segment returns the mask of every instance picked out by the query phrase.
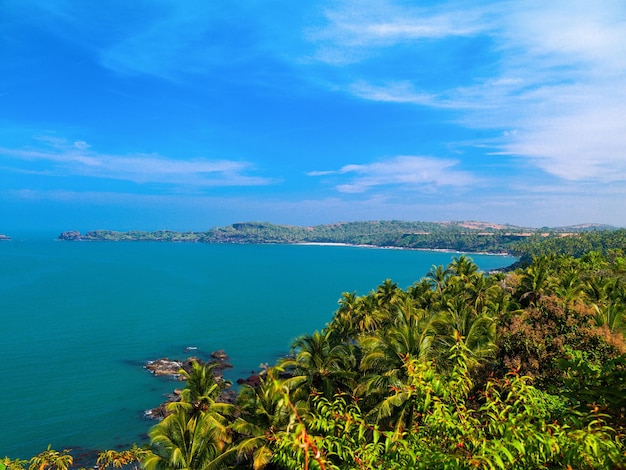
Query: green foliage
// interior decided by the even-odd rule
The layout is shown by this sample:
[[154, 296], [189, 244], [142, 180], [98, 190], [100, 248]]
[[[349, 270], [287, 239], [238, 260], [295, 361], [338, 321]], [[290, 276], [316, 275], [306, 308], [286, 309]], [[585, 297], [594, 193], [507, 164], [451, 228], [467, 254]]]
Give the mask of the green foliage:
[[168, 404], [168, 410], [172, 413], [150, 430], [151, 452], [142, 460], [142, 465], [149, 470], [172, 470], [176, 469], [195, 470], [209, 470], [223, 468], [235, 451], [229, 448], [232, 438], [228, 421], [234, 410], [233, 406], [215, 401], [220, 392], [220, 387], [216, 382], [210, 365], [204, 365], [194, 362], [190, 372], [180, 370], [187, 380], [187, 385], [181, 393], [181, 400]]
[[604, 230], [585, 232], [574, 234], [567, 236], [545, 237], [539, 234], [529, 237], [524, 241], [516, 245], [513, 251], [517, 256], [520, 256], [527, 260], [549, 255], [565, 255], [579, 258], [591, 252], [597, 252], [605, 256], [612, 251], [619, 250], [623, 252], [626, 248], [626, 229], [618, 230]]
[[25, 466], [28, 462], [27, 460], [16, 459], [12, 459], [5, 457], [0, 460], [0, 470], [23, 470]]
[[133, 469], [138, 469], [143, 460], [152, 455], [150, 450], [138, 447], [137, 445], [133, 445], [131, 449], [123, 450], [122, 451], [110, 450], [103, 451], [99, 453], [96, 463], [98, 470], [104, 470], [108, 468], [127, 468], [132, 466]]
[[106, 230], [91, 231], [81, 235], [77, 232], [65, 232], [58, 237], [67, 240], [190, 242], [217, 243], [341, 243], [345, 244], [427, 249], [444, 249], [471, 252], [513, 253], [526, 259], [548, 253], [577, 254], [618, 244], [626, 239], [619, 231], [603, 230], [587, 232], [575, 227], [564, 229], [536, 229], [471, 222], [415, 222], [393, 221], [368, 221], [320, 225], [307, 227], [279, 225], [262, 222], [235, 223], [229, 226], [217, 227], [204, 232], [179, 232], [164, 230], [152, 232], [140, 231], [121, 232]]
[[609, 423], [617, 429], [622, 442], [626, 442], [626, 354], [612, 358], [599, 364], [588, 359], [587, 354], [582, 351], [570, 351], [569, 357], [563, 359], [559, 365], [565, 372], [565, 380], [562, 394], [567, 397], [573, 407], [581, 412], [592, 410], [597, 413], [603, 413]]
[[[475, 408], [469, 407], [469, 396], [473, 383], [466, 366], [467, 360], [466, 351], [460, 341], [451, 352], [451, 358], [456, 364], [449, 376], [438, 374], [432, 364], [416, 360], [406, 361], [408, 380], [406, 385], [395, 391], [399, 402], [411, 401], [416, 413], [411, 428], [401, 432], [385, 431], [365, 419], [359, 407], [338, 397], [331, 401], [323, 397], [316, 399], [311, 418], [278, 437], [274, 459], [285, 468], [366, 469], [447, 468], [532, 469], [544, 467], [565, 468], [611, 468], [624, 462], [620, 444], [614, 440], [615, 432], [606, 425], [601, 414], [594, 414], [591, 420], [580, 414], [570, 418], [566, 416], [564, 403], [529, 384], [529, 379], [512, 374], [501, 380], [489, 380], [481, 391], [481, 404]], [[588, 425], [574, 430], [569, 423], [586, 419]]]
[[73, 464], [73, 458], [69, 453], [70, 451], [66, 449], [60, 452], [53, 449], [52, 450], [50, 444], [46, 450], [31, 458], [29, 462], [28, 470], [66, 470]]

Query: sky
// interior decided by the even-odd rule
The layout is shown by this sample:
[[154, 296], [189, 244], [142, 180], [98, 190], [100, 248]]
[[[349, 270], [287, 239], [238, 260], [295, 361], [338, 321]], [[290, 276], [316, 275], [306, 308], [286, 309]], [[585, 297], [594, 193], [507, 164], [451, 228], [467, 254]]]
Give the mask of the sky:
[[535, 227], [598, 223], [626, 227], [626, 1], [568, 1], [214, 0], [0, 0], [0, 233], [21, 230], [159, 229], [202, 230], [246, 220], [298, 225], [370, 220], [444, 221], [473, 220]]

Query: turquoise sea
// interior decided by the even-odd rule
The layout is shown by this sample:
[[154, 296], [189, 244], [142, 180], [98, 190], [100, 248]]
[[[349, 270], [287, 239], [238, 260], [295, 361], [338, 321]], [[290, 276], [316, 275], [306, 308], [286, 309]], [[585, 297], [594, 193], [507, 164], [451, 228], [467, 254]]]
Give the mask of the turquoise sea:
[[[453, 253], [333, 246], [288, 245], [237, 245], [59, 242], [51, 235], [24, 235], [0, 243], [0, 377], [3, 393], [0, 432], [0, 457], [29, 458], [51, 444], [53, 448], [98, 449], [122, 447], [145, 441], [145, 434], [154, 422], [143, 419], [143, 411], [159, 404], [179, 383], [154, 377], [141, 367], [146, 361], [162, 357], [184, 358], [193, 353], [202, 357], [217, 349], [225, 349], [234, 367], [227, 375], [233, 382], [286, 353], [295, 337], [323, 328], [331, 318], [342, 292], [367, 293], [389, 277], [404, 289], [425, 275], [432, 265], [445, 265], [457, 254]], [[504, 256], [470, 255], [482, 270], [509, 266], [516, 259]], [[198, 348], [189, 353], [184, 350], [189, 347]]]

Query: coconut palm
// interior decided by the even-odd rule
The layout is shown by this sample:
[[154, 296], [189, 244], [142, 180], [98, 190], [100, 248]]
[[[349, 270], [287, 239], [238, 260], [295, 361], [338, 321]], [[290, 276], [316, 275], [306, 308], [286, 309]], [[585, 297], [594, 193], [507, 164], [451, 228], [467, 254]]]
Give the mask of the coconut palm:
[[46, 450], [31, 458], [29, 462], [29, 470], [67, 470], [73, 463], [73, 457], [69, 454], [70, 450], [66, 449], [61, 452], [55, 450], [49, 445]]
[[151, 453], [149, 450], [141, 448], [134, 444], [131, 449], [119, 451], [113, 450], [108, 450], [100, 452], [96, 462], [98, 470], [103, 470], [108, 467], [119, 468], [129, 468], [131, 465], [134, 470], [138, 469], [142, 461], [148, 457]]
[[421, 280], [415, 283], [407, 289], [407, 295], [411, 298], [414, 303], [416, 307], [422, 308], [426, 308], [432, 304], [432, 300], [435, 294], [432, 289], [432, 285], [431, 281], [427, 278], [422, 278]]
[[193, 417], [202, 414], [208, 415], [207, 419], [213, 420], [214, 434], [219, 439], [221, 448], [230, 442], [230, 432], [228, 428], [229, 417], [234, 413], [234, 405], [217, 401], [223, 389], [227, 386], [227, 382], [217, 381], [213, 372], [217, 364], [201, 364], [194, 360], [189, 371], [181, 369], [179, 374], [186, 379], [186, 387], [181, 391], [180, 400], [167, 405], [167, 411], [175, 413], [183, 411]]
[[425, 277], [430, 281], [431, 285], [437, 292], [441, 293], [446, 285], [447, 280], [451, 274], [450, 270], [440, 265], [438, 266], [433, 265], [430, 270]]
[[361, 407], [378, 422], [390, 428], [395, 428], [404, 426], [407, 415], [400, 410], [394, 408], [395, 404], [387, 400], [392, 394], [405, 383], [407, 376], [406, 362], [411, 359], [427, 359], [431, 349], [431, 338], [428, 333], [427, 319], [414, 318], [406, 322], [401, 322], [377, 334], [360, 337], [359, 341], [363, 350], [363, 357], [360, 363], [360, 367], [365, 376], [357, 388], [357, 393], [362, 398]]
[[527, 305], [532, 305], [536, 303], [542, 295], [549, 291], [552, 286], [552, 280], [548, 268], [549, 262], [548, 258], [544, 257], [533, 260], [535, 261], [523, 271], [517, 293], [519, 300]]
[[493, 355], [496, 349], [495, 344], [496, 323], [486, 310], [478, 312], [462, 298], [457, 296], [447, 300], [447, 308], [436, 316], [431, 323], [431, 327], [433, 334], [433, 351], [438, 364], [444, 368], [448, 365], [446, 360], [448, 351], [460, 340], [468, 355], [468, 367], [472, 368]]
[[[250, 461], [254, 470], [260, 470], [266, 468], [270, 463], [273, 454], [272, 444], [276, 439], [277, 434], [285, 430], [294, 420], [292, 410], [285, 401], [285, 397], [282, 383], [277, 377], [279, 369], [271, 368], [262, 376], [259, 387], [243, 386], [238, 397], [238, 405], [239, 415], [230, 427], [239, 435], [234, 447], [239, 461]], [[299, 402], [295, 405], [300, 414], [305, 414], [303, 402]]]
[[339, 307], [330, 323], [327, 327], [339, 338], [353, 338], [358, 335], [357, 320], [360, 315], [360, 310], [362, 306], [361, 298], [357, 296], [356, 292], [349, 293], [344, 291], [340, 300], [338, 301]]
[[600, 327], [605, 326], [613, 333], [620, 333], [626, 337], [626, 304], [622, 302], [608, 302], [604, 307], [595, 306], [596, 314], [594, 318], [596, 326]]
[[222, 467], [234, 451], [226, 449], [231, 440], [228, 417], [234, 412], [234, 406], [216, 401], [225, 385], [217, 382], [213, 373], [214, 365], [201, 364], [194, 361], [189, 371], [181, 370], [181, 374], [187, 381], [187, 385], [180, 395], [180, 400], [166, 405], [170, 414], [150, 431], [152, 454], [145, 458], [144, 465], [148, 470], [167, 470], [174, 469], [197, 470], [210, 470]]
[[373, 295], [376, 300], [378, 305], [378, 309], [387, 312], [391, 312], [402, 293], [397, 284], [390, 279], [386, 279], [377, 289], [373, 294]]
[[560, 273], [556, 281], [555, 293], [564, 300], [568, 302], [574, 301], [575, 299], [579, 298], [580, 294], [584, 292], [584, 288], [585, 286], [581, 278], [580, 271], [575, 267], [571, 267]]
[[235, 449], [225, 450], [221, 438], [222, 431], [216, 425], [212, 416], [206, 413], [193, 413], [191, 409], [181, 408], [176, 412], [168, 416], [160, 423], [153, 427], [149, 434], [152, 453], [144, 459], [143, 465], [146, 470], [211, 470], [225, 468], [226, 463], [235, 456]]
[[465, 255], [462, 255], [458, 257], [454, 257], [452, 261], [448, 266], [447, 270], [451, 275], [458, 276], [462, 278], [467, 279], [479, 273], [479, 269], [472, 259]]
[[317, 331], [310, 335], [303, 335], [295, 341], [293, 347], [294, 355], [281, 361], [280, 366], [291, 372], [293, 376], [285, 381], [285, 385], [300, 398], [310, 394], [321, 394], [330, 399], [337, 393], [351, 389], [352, 385], [352, 379], [355, 374], [355, 358], [352, 352], [352, 346], [346, 343], [337, 343], [334, 336], [329, 329], [322, 332]]

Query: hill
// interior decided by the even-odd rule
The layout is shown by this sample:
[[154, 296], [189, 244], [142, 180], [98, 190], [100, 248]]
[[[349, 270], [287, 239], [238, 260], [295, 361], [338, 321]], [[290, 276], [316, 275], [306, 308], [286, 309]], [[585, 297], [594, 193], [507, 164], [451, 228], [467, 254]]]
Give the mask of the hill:
[[594, 224], [585, 224], [576, 226], [538, 229], [533, 228], [473, 221], [417, 222], [395, 221], [364, 221], [360, 222], [347, 222], [310, 226], [279, 225], [266, 222], [246, 222], [213, 228], [203, 232], [181, 232], [168, 230], [123, 232], [106, 230], [94, 230], [82, 234], [76, 231], [64, 232], [57, 238], [68, 241], [148, 241], [202, 243], [240, 243], [244, 244], [275, 243], [286, 244], [309, 243], [329, 243], [417, 249], [438, 249], [469, 252], [508, 253], [532, 256], [535, 244], [554, 238], [572, 237], [577, 240], [584, 234], [597, 234], [621, 232], [613, 227]]

